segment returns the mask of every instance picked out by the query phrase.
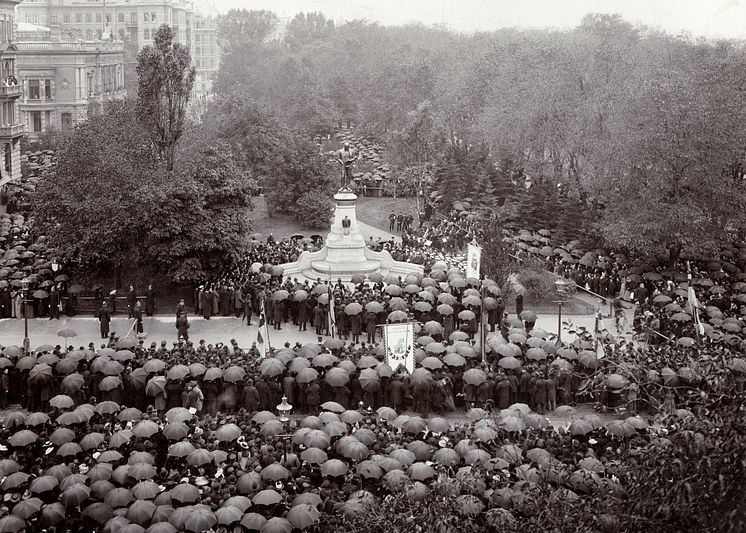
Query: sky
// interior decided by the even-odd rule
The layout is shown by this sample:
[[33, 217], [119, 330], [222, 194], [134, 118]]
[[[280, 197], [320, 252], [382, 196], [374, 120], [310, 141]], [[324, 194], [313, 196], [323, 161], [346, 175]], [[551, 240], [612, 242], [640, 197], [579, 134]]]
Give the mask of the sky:
[[217, 14], [235, 8], [272, 10], [281, 17], [291, 17], [297, 13], [319, 11], [338, 22], [355, 19], [364, 19], [388, 25], [399, 25], [417, 21], [426, 25], [443, 24], [454, 30], [462, 32], [487, 31], [505, 27], [569, 29], [577, 26], [585, 14], [592, 13], [618, 13], [631, 23], [639, 23], [677, 35], [683, 32], [699, 37], [715, 38], [746, 39], [746, 0], [195, 0], [195, 4], [203, 14]]

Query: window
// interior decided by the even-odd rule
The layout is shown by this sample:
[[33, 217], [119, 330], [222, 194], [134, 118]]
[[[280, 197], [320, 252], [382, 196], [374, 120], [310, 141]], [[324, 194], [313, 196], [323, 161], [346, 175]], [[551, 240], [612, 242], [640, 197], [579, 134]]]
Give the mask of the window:
[[5, 171], [9, 173], [12, 171], [12, 148], [10, 143], [6, 143], [4, 151], [4, 161]]
[[38, 15], [39, 14], [35, 13], [33, 15], [33, 22], [34, 24], [38, 24]]
[[29, 80], [29, 99], [40, 99], [40, 85], [39, 80]]
[[150, 12], [151, 22], [156, 22], [156, 13], [154, 12]]
[[87, 31], [86, 29], [86, 40], [88, 41], [92, 41], [93, 39], [93, 37], [92, 30], [88, 29]]
[[202, 48], [199, 46], [197, 46], [196, 49], [196, 55], [202, 55]]
[[82, 23], [83, 19], [82, 13], [76, 13], [75, 16], [76, 23]]
[[149, 29], [145, 29], [144, 32], [144, 38], [145, 40], [149, 40], [150, 38], [150, 31]]
[[42, 132], [42, 119], [41, 112], [37, 111], [31, 113], [32, 123], [32, 130], [35, 132]]
[[197, 58], [196, 63], [197, 68], [201, 68], [202, 66], [202, 62], [199, 58], [198, 60]]
[[69, 13], [65, 13], [64, 16], [64, 23], [70, 23], [71, 19], [71, 18]]
[[137, 13], [131, 13], [130, 19], [131, 23], [137, 24]]
[[52, 93], [51, 80], [48, 79], [44, 81], [44, 85], [45, 97], [47, 99], [51, 99], [52, 97]]
[[68, 113], [61, 113], [61, 129], [64, 130], [68, 130], [72, 129], [72, 114]]
[[105, 16], [106, 23], [109, 24], [112, 22], [112, 14], [110, 13], [106, 13]]
[[90, 13], [86, 13], [85, 16], [86, 23], [88, 24], [92, 23], [92, 14]]
[[57, 24], [58, 20], [58, 18], [56, 14], [52, 14], [51, 17], [51, 23], [53, 24]]
[[97, 23], [101, 23], [102, 21], [102, 17], [101, 13], [96, 13], [96, 18], [95, 16], [96, 22]]
[[144, 20], [145, 22], [149, 22], [149, 12], [144, 12]]
[[123, 13], [118, 13], [118, 22], [120, 23], [124, 23], [125, 21], [125, 14]]

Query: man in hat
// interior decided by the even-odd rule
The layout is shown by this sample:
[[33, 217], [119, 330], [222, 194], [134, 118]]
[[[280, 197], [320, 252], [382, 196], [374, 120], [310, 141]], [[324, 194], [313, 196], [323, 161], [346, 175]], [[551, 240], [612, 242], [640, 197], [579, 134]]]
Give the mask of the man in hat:
[[98, 319], [100, 323], [100, 330], [101, 338], [104, 339], [108, 338], [111, 319], [110, 313], [105, 301], [104, 300], [101, 307], [98, 312]]
[[187, 403], [186, 407], [195, 409], [196, 413], [201, 414], [203, 408], [204, 396], [199, 386], [196, 381], [192, 381], [188, 383]]

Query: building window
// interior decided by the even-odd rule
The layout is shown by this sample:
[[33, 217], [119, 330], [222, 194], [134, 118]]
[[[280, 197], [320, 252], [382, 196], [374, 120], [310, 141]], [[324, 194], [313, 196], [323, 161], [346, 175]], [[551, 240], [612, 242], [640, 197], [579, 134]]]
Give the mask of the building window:
[[86, 29], [86, 39], [87, 41], [91, 41], [93, 38], [92, 34], [92, 30], [88, 29], [87, 31]]
[[106, 13], [105, 18], [107, 24], [110, 24], [112, 21], [112, 17], [111, 13]]
[[137, 13], [131, 13], [131, 18], [130, 16], [131, 23], [137, 23]]
[[101, 23], [102, 21], [102, 17], [101, 13], [96, 13], [96, 23]]
[[144, 20], [145, 22], [149, 22], [149, 12], [144, 12], [143, 17], [144, 15]]
[[86, 13], [85, 15], [86, 23], [90, 24], [91, 22], [92, 24], [92, 14], [90, 13]]
[[125, 14], [123, 13], [118, 13], [118, 22], [120, 23], [124, 23], [125, 21]]
[[82, 13], [76, 13], [75, 16], [76, 23], [82, 23], [83, 20]]
[[156, 22], [156, 13], [154, 12], [150, 12], [151, 22]]
[[44, 86], [45, 98], [47, 99], [51, 99], [52, 95], [51, 80], [48, 79], [44, 81]]
[[65, 13], [63, 16], [64, 16], [64, 23], [70, 23], [71, 19], [71, 18], [69, 13]]
[[150, 31], [149, 29], [145, 29], [144, 32], [144, 38], [145, 40], [149, 40], [150, 38]]
[[6, 143], [4, 151], [4, 163], [5, 171], [9, 173], [12, 171], [12, 148], [10, 143]]
[[68, 113], [61, 113], [61, 129], [64, 130], [68, 130], [72, 129], [72, 114]]
[[56, 14], [52, 14], [51, 17], [51, 23], [53, 24], [57, 24], [58, 20], [57, 16]]
[[42, 132], [42, 117], [41, 112], [37, 111], [31, 113], [32, 123], [32, 131], [37, 132]]
[[39, 14], [35, 13], [33, 15], [33, 22], [34, 24], [38, 24], [38, 15]]
[[40, 85], [39, 80], [29, 80], [29, 99], [40, 99]]

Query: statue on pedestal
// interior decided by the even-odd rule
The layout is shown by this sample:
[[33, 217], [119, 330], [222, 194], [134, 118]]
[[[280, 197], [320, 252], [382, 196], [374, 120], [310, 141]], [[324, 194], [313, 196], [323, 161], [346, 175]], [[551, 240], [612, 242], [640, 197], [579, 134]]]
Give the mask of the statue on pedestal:
[[342, 148], [337, 153], [337, 161], [343, 166], [343, 171], [340, 190], [350, 190], [350, 183], [352, 179], [352, 171], [354, 163], [359, 159], [359, 154], [352, 148], [350, 146], [349, 142], [345, 141]]

